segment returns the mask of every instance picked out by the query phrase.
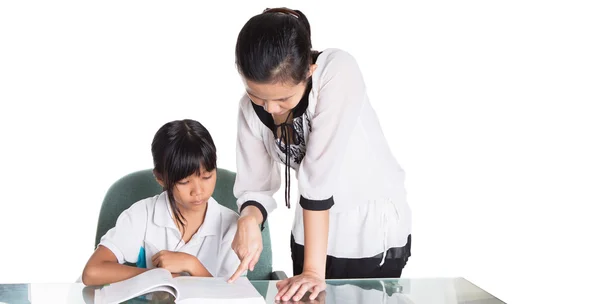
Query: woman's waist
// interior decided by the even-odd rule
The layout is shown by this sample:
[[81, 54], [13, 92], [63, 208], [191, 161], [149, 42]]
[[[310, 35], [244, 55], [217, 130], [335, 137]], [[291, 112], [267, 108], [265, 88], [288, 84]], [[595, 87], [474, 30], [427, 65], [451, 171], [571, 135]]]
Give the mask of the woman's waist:
[[363, 209], [378, 206], [396, 206], [400, 207], [407, 204], [406, 196], [406, 192], [403, 184], [395, 185], [383, 182], [371, 181], [368, 185], [359, 183], [348, 187], [339, 187], [333, 194], [333, 199], [334, 203], [332, 212], [343, 212], [358, 208]]
[[[333, 195], [333, 206], [329, 209], [330, 215], [338, 217], [347, 217], [352, 218], [379, 215], [388, 213], [397, 215], [400, 218], [410, 217], [411, 211], [407, 201], [404, 191], [396, 191], [380, 194], [382, 195], [363, 195], [350, 192], [339, 192]], [[302, 208], [298, 205], [297, 210], [297, 216], [301, 216], [302, 212]]]

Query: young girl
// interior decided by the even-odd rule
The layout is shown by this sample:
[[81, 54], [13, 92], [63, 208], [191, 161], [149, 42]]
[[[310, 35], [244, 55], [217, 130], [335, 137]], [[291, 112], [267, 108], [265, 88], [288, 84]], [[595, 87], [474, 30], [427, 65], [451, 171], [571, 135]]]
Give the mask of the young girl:
[[280, 162], [285, 166], [285, 187], [286, 204], [289, 208], [290, 167], [296, 171], [300, 195], [292, 230], [291, 243], [294, 277], [279, 282], [276, 300], [298, 300], [309, 291], [313, 300], [325, 286], [324, 278], [368, 278], [399, 277], [410, 255], [411, 211], [406, 201], [404, 185], [404, 172], [398, 164], [389, 148], [367, 94], [363, 77], [355, 59], [344, 50], [328, 49], [318, 52], [311, 50], [310, 25], [302, 12], [285, 8], [268, 9], [249, 20], [239, 33], [236, 48], [236, 63], [247, 93], [242, 97], [238, 116], [237, 177], [234, 189], [241, 212], [233, 247], [242, 261], [236, 273], [230, 280], [234, 280], [246, 269], [252, 270], [262, 252], [260, 226], [277, 205], [272, 196], [280, 187]]
[[[101, 285], [124, 280], [137, 275], [151, 268], [160, 267], [168, 270], [175, 276], [185, 273], [194, 276], [230, 277], [239, 265], [239, 259], [231, 248], [238, 217], [236, 213], [221, 205], [211, 198], [216, 182], [216, 149], [210, 134], [199, 122], [191, 120], [171, 121], [161, 127], [155, 135], [151, 148], [154, 164], [154, 174], [157, 181], [166, 190], [160, 194], [137, 202], [119, 216], [115, 227], [109, 230], [102, 238], [99, 245], [89, 260], [83, 272], [82, 280], [85, 285]], [[122, 265], [126, 262], [136, 264], [137, 267]]]

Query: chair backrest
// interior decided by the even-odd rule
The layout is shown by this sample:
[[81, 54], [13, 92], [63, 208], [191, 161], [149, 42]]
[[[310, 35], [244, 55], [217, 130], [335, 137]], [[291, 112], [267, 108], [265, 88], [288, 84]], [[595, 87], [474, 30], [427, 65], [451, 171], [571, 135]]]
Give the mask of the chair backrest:
[[[127, 209], [134, 203], [142, 199], [153, 196], [162, 192], [162, 188], [155, 180], [151, 169], [148, 169], [128, 174], [117, 181], [110, 187], [105, 196], [100, 211], [97, 227], [95, 242], [95, 246], [97, 246], [102, 236], [110, 229], [115, 226], [117, 218], [123, 211]], [[236, 199], [232, 192], [236, 174], [235, 173], [224, 169], [218, 168], [216, 186], [212, 197], [222, 205], [236, 212], [237, 213]], [[269, 227], [266, 221], [262, 232], [263, 246], [263, 250], [259, 261], [252, 272], [248, 271], [248, 278], [251, 280], [268, 280], [272, 271], [272, 252]]]

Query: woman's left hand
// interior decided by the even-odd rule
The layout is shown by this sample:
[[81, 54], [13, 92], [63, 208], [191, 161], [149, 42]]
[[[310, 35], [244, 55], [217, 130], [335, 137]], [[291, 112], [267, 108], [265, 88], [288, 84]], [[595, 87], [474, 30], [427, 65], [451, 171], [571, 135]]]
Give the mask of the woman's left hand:
[[156, 267], [163, 268], [168, 270], [172, 273], [190, 272], [190, 258], [197, 258], [186, 253], [180, 252], [174, 252], [166, 250], [162, 250], [156, 254], [152, 258], [152, 264]]
[[306, 292], [310, 291], [311, 293], [309, 298], [311, 301], [316, 299], [320, 292], [325, 290], [326, 284], [323, 277], [315, 273], [305, 271], [301, 274], [281, 281], [276, 284], [278, 292], [274, 299], [277, 301], [290, 301], [288, 300], [298, 301], [302, 299]]

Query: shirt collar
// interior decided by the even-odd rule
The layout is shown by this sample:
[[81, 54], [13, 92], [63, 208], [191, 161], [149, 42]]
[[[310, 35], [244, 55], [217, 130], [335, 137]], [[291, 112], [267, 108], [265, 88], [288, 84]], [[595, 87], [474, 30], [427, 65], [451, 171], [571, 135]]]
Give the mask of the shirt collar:
[[219, 203], [211, 197], [208, 201], [207, 209], [204, 221], [196, 234], [200, 237], [212, 235], [217, 235], [219, 231], [221, 222], [220, 209]]

